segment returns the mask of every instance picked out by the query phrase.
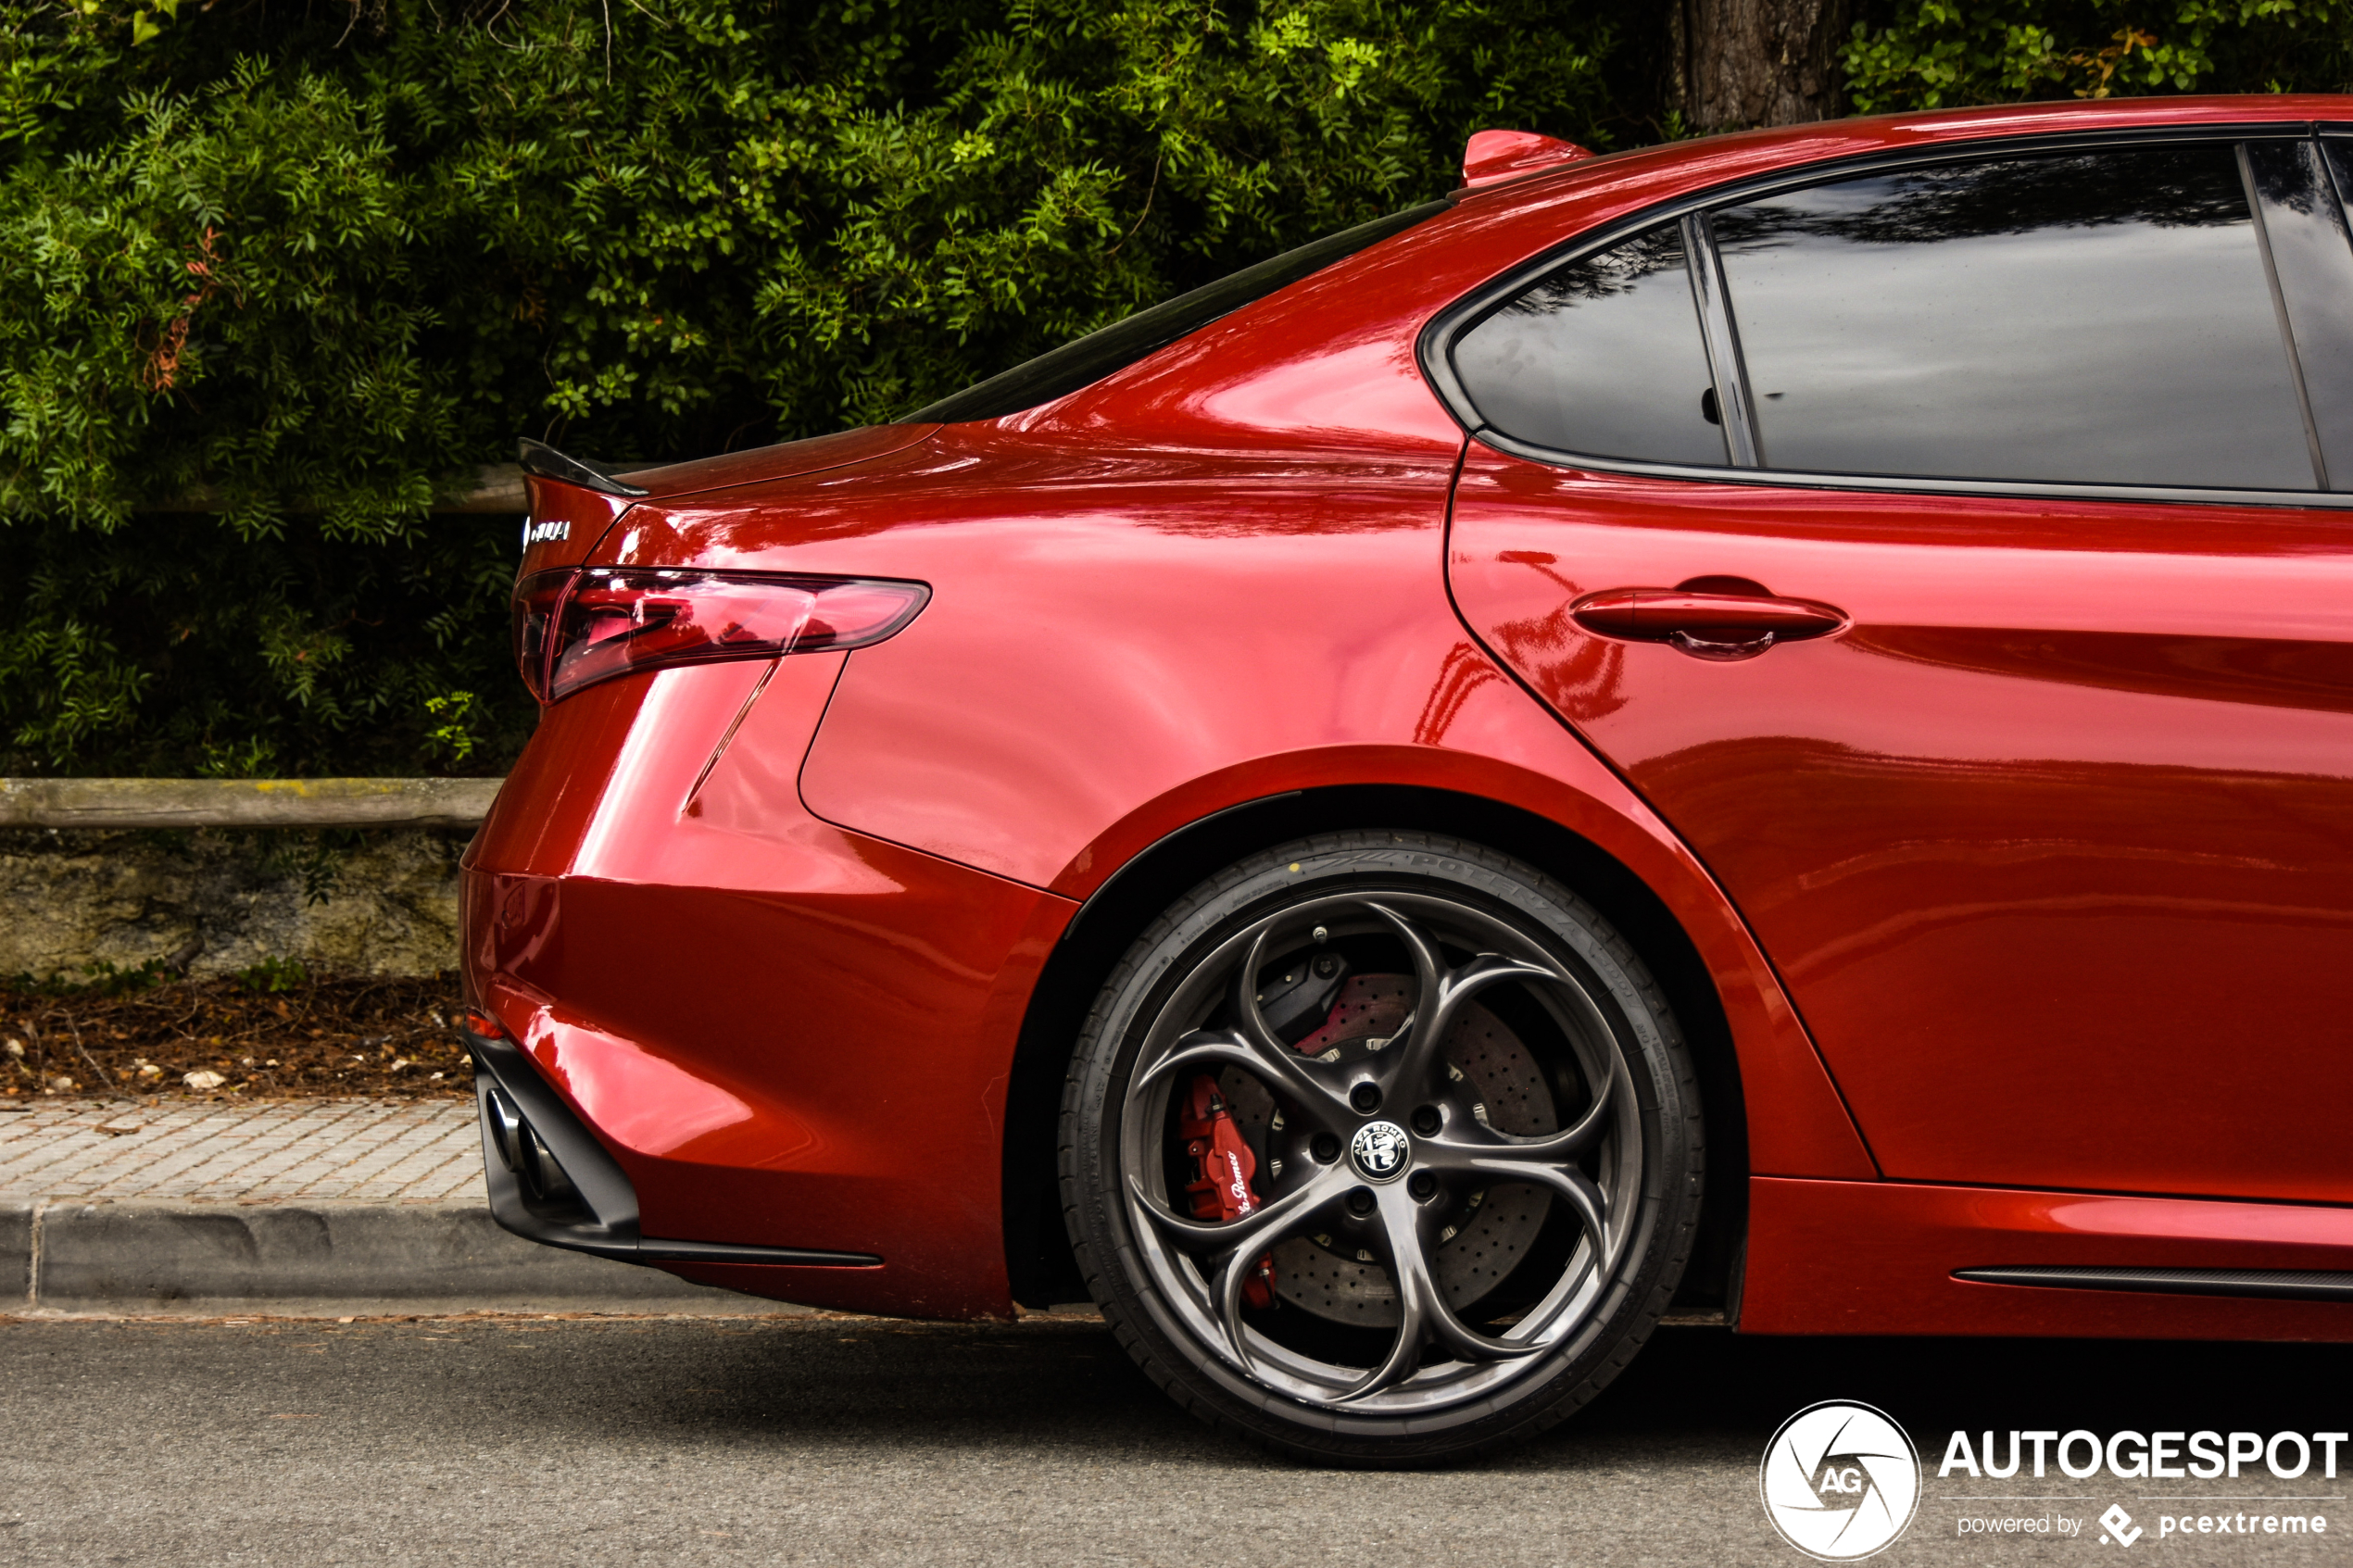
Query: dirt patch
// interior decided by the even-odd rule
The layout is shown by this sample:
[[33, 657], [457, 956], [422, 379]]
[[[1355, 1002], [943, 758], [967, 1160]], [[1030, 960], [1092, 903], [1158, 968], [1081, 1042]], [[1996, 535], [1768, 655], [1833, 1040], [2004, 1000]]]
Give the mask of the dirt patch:
[[95, 1094], [237, 1101], [319, 1097], [462, 1098], [472, 1095], [472, 1066], [455, 1033], [459, 991], [454, 976], [429, 978], [305, 978], [272, 991], [236, 978], [173, 981], [120, 993], [0, 987], [0, 1103]]

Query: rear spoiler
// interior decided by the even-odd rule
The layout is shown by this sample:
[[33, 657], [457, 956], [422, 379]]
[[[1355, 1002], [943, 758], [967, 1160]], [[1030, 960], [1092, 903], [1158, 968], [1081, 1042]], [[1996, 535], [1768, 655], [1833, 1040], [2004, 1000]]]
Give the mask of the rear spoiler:
[[524, 473], [556, 480], [600, 493], [634, 498], [650, 494], [647, 489], [629, 484], [614, 477], [605, 467], [570, 457], [543, 442], [522, 437], [519, 443], [519, 462]]

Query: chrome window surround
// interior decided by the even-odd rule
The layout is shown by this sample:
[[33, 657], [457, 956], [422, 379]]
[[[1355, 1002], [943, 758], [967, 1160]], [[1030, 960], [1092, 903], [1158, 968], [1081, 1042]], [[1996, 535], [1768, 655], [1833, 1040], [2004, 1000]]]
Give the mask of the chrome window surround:
[[[1782, 488], [2157, 503], [2287, 507], [2353, 511], [2353, 492], [2221, 489], [1778, 470], [1755, 465], [1758, 444], [1735, 328], [1706, 219], [1716, 207], [1877, 170], [1985, 160], [2009, 155], [2091, 150], [2184, 142], [2240, 144], [2252, 140], [2302, 140], [2353, 131], [2353, 124], [2290, 122], [2210, 124], [1993, 138], [1827, 159], [1673, 198], [1577, 234], [1482, 285], [1432, 317], [1416, 338], [1416, 357], [1426, 380], [1466, 435], [1500, 452], [1545, 464], [1629, 475]], [[1735, 463], [1728, 467], [1680, 465], [1598, 457], [1536, 445], [1486, 426], [1453, 370], [1451, 352], [1456, 337], [1551, 270], [1669, 220], [1681, 222], [1705, 340]], [[2286, 343], [2299, 401], [2309, 398], [2291, 337]], [[2263, 235], [2261, 207], [2249, 194], [2258, 236]]]

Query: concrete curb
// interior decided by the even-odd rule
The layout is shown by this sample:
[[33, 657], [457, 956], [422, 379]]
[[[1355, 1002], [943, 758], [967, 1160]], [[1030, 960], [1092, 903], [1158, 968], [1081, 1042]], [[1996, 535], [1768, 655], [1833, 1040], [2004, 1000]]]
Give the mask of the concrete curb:
[[214, 1315], [258, 1311], [296, 1316], [364, 1303], [371, 1311], [614, 1311], [742, 1313], [795, 1310], [689, 1284], [661, 1271], [539, 1246], [506, 1233], [479, 1204], [273, 1203], [263, 1205], [0, 1198], [0, 1311]]
[[130, 778], [0, 778], [0, 827], [93, 830], [231, 828], [473, 827], [487, 816], [503, 779], [386, 777], [252, 780]]

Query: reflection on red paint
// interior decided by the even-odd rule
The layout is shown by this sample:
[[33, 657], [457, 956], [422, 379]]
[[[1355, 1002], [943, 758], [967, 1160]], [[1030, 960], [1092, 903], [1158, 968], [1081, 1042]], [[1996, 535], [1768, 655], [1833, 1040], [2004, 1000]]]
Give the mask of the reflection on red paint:
[[[787, 1113], [756, 1118], [753, 1108], [736, 1094], [635, 1044], [578, 1024], [552, 1022], [534, 1035], [529, 1050], [534, 1060], [588, 1121], [610, 1138], [639, 1154], [710, 1163], [779, 1164], [812, 1141], [806, 1128]], [[758, 1137], [727, 1136], [749, 1127], [756, 1119], [766, 1123]]]

